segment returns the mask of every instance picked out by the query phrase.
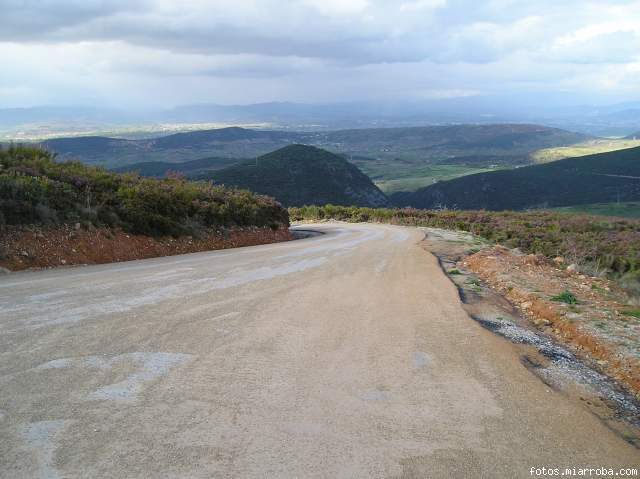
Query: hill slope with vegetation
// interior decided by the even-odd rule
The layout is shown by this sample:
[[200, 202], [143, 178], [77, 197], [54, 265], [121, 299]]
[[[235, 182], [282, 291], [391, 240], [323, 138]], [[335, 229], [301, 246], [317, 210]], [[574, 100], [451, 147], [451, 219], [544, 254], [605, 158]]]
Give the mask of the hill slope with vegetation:
[[291, 145], [255, 159], [213, 172], [206, 175], [217, 183], [238, 187], [275, 197], [279, 201], [288, 206], [296, 206], [308, 204], [324, 204], [329, 203], [345, 205], [370, 206], [376, 207], [389, 205], [388, 199], [358, 168], [340, 156], [318, 148], [302, 145]]
[[313, 221], [331, 219], [352, 222], [366, 221], [411, 226], [429, 227], [466, 231], [490, 241], [512, 248], [518, 248], [526, 253], [541, 254], [550, 258], [561, 256], [567, 260], [578, 264], [588, 272], [609, 275], [627, 282], [628, 286], [640, 295], [640, 221], [631, 219], [611, 218], [543, 211], [514, 212], [421, 210], [411, 208], [397, 209], [381, 208], [375, 209], [327, 205], [322, 207], [312, 206], [289, 209], [292, 221]]
[[537, 125], [517, 124], [487, 124], [357, 129], [307, 132], [255, 130], [236, 127], [186, 132], [148, 139], [129, 140], [99, 137], [83, 137], [52, 139], [42, 143], [46, 148], [59, 154], [61, 159], [76, 159], [88, 163], [113, 168], [144, 162], [160, 162], [177, 163], [211, 157], [245, 159], [254, 158], [291, 144], [303, 144], [315, 146], [342, 155], [375, 181], [385, 191], [414, 190], [437, 181], [479, 172], [533, 163], [532, 154], [539, 150], [567, 146], [588, 141], [590, 137], [569, 131]]
[[631, 148], [623, 150], [562, 160], [546, 164], [472, 175], [435, 184], [412, 193], [398, 193], [392, 196], [392, 201], [399, 206], [410, 206], [418, 208], [431, 208], [442, 207], [462, 209], [476, 209], [499, 210], [554, 207], [584, 204], [640, 200], [640, 148]]
[[216, 129], [192, 131], [148, 139], [123, 139], [100, 137], [85, 137], [57, 138], [44, 141], [41, 145], [48, 150], [57, 153], [60, 159], [69, 160], [79, 160], [85, 163], [99, 165], [111, 168], [118, 168], [136, 163], [151, 162], [162, 162], [179, 163], [209, 157], [242, 158], [250, 158], [296, 142], [300, 139], [301, 134], [293, 132], [256, 130], [234, 127]]
[[287, 212], [272, 199], [245, 191], [232, 190], [204, 182], [191, 182], [176, 178], [159, 179], [143, 178], [133, 174], [118, 174], [77, 162], [58, 163], [49, 152], [37, 148], [14, 146], [0, 152], [0, 226], [11, 225], [80, 223], [96, 226], [119, 227], [127, 231], [151, 235], [173, 235], [194, 234], [212, 227], [270, 226], [276, 228], [289, 225]]
[[189, 177], [193, 177], [211, 171], [221, 169], [239, 162], [240, 160], [233, 158], [223, 158], [214, 157], [210, 158], [205, 158], [178, 163], [162, 162], [143, 162], [113, 169], [112, 171], [119, 173], [135, 173], [143, 176], [161, 178], [176, 173]]

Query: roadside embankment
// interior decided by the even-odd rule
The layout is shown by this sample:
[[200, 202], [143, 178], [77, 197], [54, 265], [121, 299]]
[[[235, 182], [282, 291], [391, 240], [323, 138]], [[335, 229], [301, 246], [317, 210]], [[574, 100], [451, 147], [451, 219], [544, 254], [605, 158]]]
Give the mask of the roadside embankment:
[[182, 236], [178, 237], [166, 236], [155, 237], [125, 232], [121, 229], [103, 228], [84, 228], [78, 225], [60, 225], [53, 227], [22, 226], [18, 227], [6, 227], [0, 238], [0, 267], [13, 271], [28, 269], [87, 264], [99, 264], [221, 249], [272, 243], [295, 239], [287, 227], [275, 229], [267, 227], [237, 227], [222, 229], [211, 229], [195, 237], [191, 236]]
[[543, 381], [549, 388], [575, 399], [635, 447], [640, 448], [640, 364], [639, 360], [640, 328], [639, 311], [633, 300], [616, 282], [583, 274], [559, 257], [551, 259], [492, 244], [470, 233], [433, 228], [424, 228], [426, 236], [421, 246], [437, 257], [442, 268], [457, 287], [467, 314], [483, 327], [511, 342], [518, 352], [523, 366]]
[[472, 271], [484, 282], [512, 303], [536, 327], [560, 341], [570, 345], [582, 356], [595, 362], [599, 370], [612, 377], [640, 397], [640, 309], [634, 302], [614, 281], [582, 274], [560, 257], [550, 260], [541, 255], [525, 254], [499, 246], [484, 249], [461, 260], [459, 265]]
[[196, 182], [177, 176], [160, 179], [144, 178], [134, 174], [119, 174], [77, 162], [58, 162], [52, 153], [35, 147], [12, 145], [5, 149], [0, 147], [0, 268], [11, 270], [69, 265], [104, 263], [267, 243], [293, 239], [288, 229], [289, 213], [274, 199], [243, 190], [231, 189], [204, 181]]

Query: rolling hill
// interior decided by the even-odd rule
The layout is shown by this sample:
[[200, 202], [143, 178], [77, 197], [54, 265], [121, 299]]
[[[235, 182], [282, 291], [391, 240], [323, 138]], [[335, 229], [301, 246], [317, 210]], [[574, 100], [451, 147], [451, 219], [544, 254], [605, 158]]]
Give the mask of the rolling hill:
[[268, 154], [219, 170], [207, 173], [200, 178], [213, 179], [215, 183], [246, 189], [262, 194], [272, 196], [286, 206], [316, 205], [329, 204], [379, 207], [389, 205], [388, 199], [363, 172], [340, 156], [315, 147], [302, 145], [291, 145]]
[[555, 128], [526, 124], [482, 124], [358, 129], [308, 132], [256, 130], [234, 127], [178, 133], [157, 138], [128, 140], [100, 137], [78, 137], [46, 140], [43, 145], [48, 149], [57, 153], [60, 159], [78, 159], [84, 162], [114, 168], [140, 163], [156, 162], [179, 163], [204, 158], [219, 157], [242, 159], [254, 158], [291, 144], [303, 144], [315, 146], [344, 156], [372, 179], [384, 192], [412, 191], [439, 181], [481, 172], [533, 164], [535, 151], [573, 145], [589, 141], [592, 137]]
[[173, 172], [179, 173], [189, 177], [200, 175], [206, 172], [223, 168], [241, 161], [234, 158], [224, 158], [212, 157], [178, 163], [162, 162], [143, 162], [117, 168], [111, 170], [118, 173], [135, 172], [142, 176], [160, 178], [165, 177], [168, 173]]
[[568, 159], [545, 164], [478, 174], [441, 182], [414, 192], [396, 193], [391, 198], [396, 205], [420, 208], [431, 208], [444, 207], [462, 209], [477, 209], [500, 210], [566, 206], [584, 204], [640, 200], [640, 147]]
[[178, 133], [157, 138], [132, 140], [92, 136], [50, 139], [41, 143], [47, 150], [57, 153], [59, 159], [66, 160], [71, 159], [112, 168], [117, 168], [131, 164], [157, 161], [162, 162], [178, 163], [208, 157], [247, 158], [254, 157], [295, 142], [300, 137], [298, 133], [244, 129], [237, 127], [225, 128]]
[[529, 154], [539, 149], [575, 144], [588, 139], [585, 135], [537, 125], [517, 124], [494, 124], [490, 125], [463, 125], [342, 130], [325, 132], [306, 132], [255, 130], [235, 127], [179, 133], [150, 139], [130, 140], [92, 136], [50, 139], [43, 142], [43, 146], [59, 155], [63, 159], [73, 158], [88, 163], [100, 163], [105, 166], [146, 161], [166, 161], [169, 156], [171, 162], [187, 161], [206, 156], [245, 158], [267, 153], [288, 144], [307, 144], [354, 156], [356, 161], [366, 161], [375, 158], [391, 158], [406, 161], [426, 160], [458, 164], [490, 164], [505, 162], [510, 165], [527, 163]]
[[85, 163], [101, 163], [98, 158], [112, 158], [115, 164], [121, 155], [140, 154], [144, 154], [144, 145], [138, 141], [104, 137], [98, 136], [85, 136], [83, 137], [78, 137], [58, 138], [44, 141], [40, 144], [46, 149], [57, 154], [59, 158], [64, 160], [68, 159], [79, 160]]

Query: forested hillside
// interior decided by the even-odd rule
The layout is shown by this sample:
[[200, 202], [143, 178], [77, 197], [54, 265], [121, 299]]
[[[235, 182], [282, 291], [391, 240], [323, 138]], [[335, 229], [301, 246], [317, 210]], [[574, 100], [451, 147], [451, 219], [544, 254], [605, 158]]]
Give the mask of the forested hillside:
[[472, 175], [448, 181], [440, 182], [412, 193], [398, 193], [392, 196], [392, 201], [399, 206], [410, 206], [418, 208], [430, 208], [443, 207], [461, 209], [477, 209], [500, 210], [566, 206], [584, 204], [640, 200], [640, 147], [562, 160], [546, 164]]
[[387, 198], [372, 182], [368, 177], [341, 156], [314, 147], [301, 145], [291, 145], [258, 158], [207, 174], [206, 178], [214, 179], [216, 183], [243, 188], [274, 197], [285, 205], [294, 206], [309, 204], [323, 205], [327, 203], [364, 206], [385, 206], [389, 204]]

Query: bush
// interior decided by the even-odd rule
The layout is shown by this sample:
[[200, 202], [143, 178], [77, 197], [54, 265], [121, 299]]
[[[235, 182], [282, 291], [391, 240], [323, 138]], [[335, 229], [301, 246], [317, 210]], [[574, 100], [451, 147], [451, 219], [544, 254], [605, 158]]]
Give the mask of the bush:
[[364, 218], [368, 221], [413, 226], [434, 227], [446, 229], [467, 231], [495, 243], [501, 243], [528, 253], [541, 254], [551, 258], [561, 256], [597, 274], [608, 274], [616, 278], [624, 277], [629, 284], [640, 284], [640, 221], [636, 220], [587, 216], [545, 211], [518, 212], [514, 211], [499, 212], [481, 211], [452, 211], [420, 210], [411, 208], [401, 209], [380, 209], [332, 206], [320, 207], [289, 208], [291, 220], [313, 220], [328, 218], [346, 221], [358, 221]]
[[574, 305], [578, 303], [578, 301], [574, 294], [568, 290], [566, 290], [561, 293], [551, 298], [552, 301], [560, 302], [572, 305]]
[[0, 224], [12, 225], [29, 224], [56, 224], [68, 222], [82, 222], [99, 226], [119, 226], [130, 232], [154, 235], [171, 235], [196, 234], [206, 228], [234, 226], [267, 226], [275, 228], [289, 225], [288, 212], [273, 199], [246, 191], [226, 189], [208, 182], [190, 182], [176, 176], [162, 180], [143, 178], [133, 174], [118, 174], [76, 162], [56, 163], [55, 156], [44, 150], [22, 146], [12, 146], [0, 152]]

